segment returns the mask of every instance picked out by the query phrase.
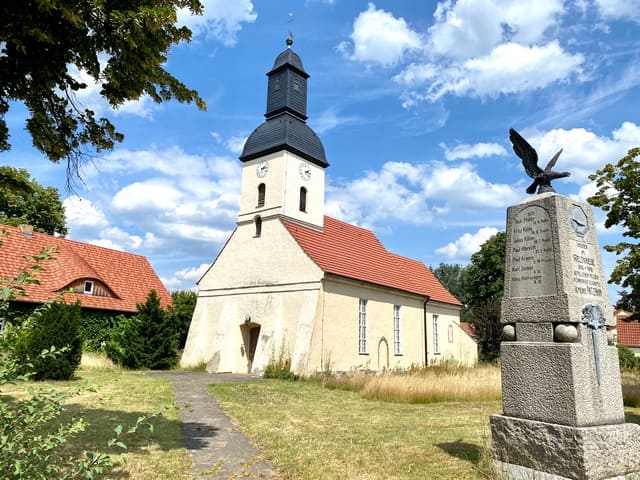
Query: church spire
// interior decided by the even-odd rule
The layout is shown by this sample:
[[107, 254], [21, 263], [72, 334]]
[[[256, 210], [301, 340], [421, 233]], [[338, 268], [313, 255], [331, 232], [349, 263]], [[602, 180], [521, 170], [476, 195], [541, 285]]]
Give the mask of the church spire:
[[239, 160], [244, 162], [272, 152], [284, 149], [295, 153], [324, 168], [329, 165], [326, 160], [324, 150], [319, 138], [306, 123], [307, 118], [307, 81], [310, 75], [305, 71], [301, 58], [292, 50], [293, 36], [291, 30], [286, 40], [287, 48], [278, 55], [271, 70], [267, 73], [268, 79], [267, 106], [265, 115], [266, 121], [255, 130], [248, 138]]

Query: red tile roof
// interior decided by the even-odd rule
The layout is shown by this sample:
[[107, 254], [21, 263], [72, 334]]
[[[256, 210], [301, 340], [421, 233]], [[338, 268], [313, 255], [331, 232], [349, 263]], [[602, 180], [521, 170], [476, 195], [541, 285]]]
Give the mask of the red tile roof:
[[640, 321], [630, 321], [618, 320], [617, 325], [617, 342], [622, 345], [632, 347], [640, 347]]
[[111, 297], [73, 293], [64, 295], [68, 302], [79, 300], [83, 307], [104, 310], [127, 312], [136, 312], [136, 303], [143, 303], [151, 289], [156, 289], [163, 308], [172, 303], [171, 297], [145, 257], [35, 232], [30, 236], [24, 235], [19, 228], [10, 226], [0, 226], [0, 231], [4, 230], [8, 235], [0, 235], [0, 277], [15, 277], [19, 270], [31, 264], [23, 256], [38, 254], [43, 247], [55, 247], [59, 251], [53, 255], [56, 259], [42, 263], [44, 270], [38, 274], [39, 285], [26, 285], [27, 297], [21, 297], [17, 300], [41, 303], [67, 288], [75, 281], [84, 279], [97, 280], [107, 286], [115, 296]]
[[460, 326], [463, 331], [477, 343], [479, 342], [479, 338], [472, 324], [468, 322], [460, 322]]
[[324, 272], [396, 289], [428, 297], [432, 300], [460, 306], [461, 304], [438, 280], [435, 276], [423, 263], [388, 252], [372, 231], [325, 216], [323, 231], [311, 229], [289, 220], [283, 219], [282, 222], [304, 251]]

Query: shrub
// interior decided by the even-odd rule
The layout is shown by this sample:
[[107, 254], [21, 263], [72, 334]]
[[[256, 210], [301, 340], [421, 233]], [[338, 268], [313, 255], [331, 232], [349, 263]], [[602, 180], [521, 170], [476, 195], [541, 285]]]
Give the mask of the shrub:
[[178, 349], [184, 349], [189, 329], [196, 303], [197, 297], [196, 293], [192, 291], [184, 291], [175, 291], [171, 293], [173, 304], [167, 310], [167, 315], [177, 337], [177, 345]]
[[118, 320], [118, 315], [114, 313], [94, 310], [83, 309], [82, 314], [81, 331], [81, 335], [83, 339], [83, 351], [96, 352], [103, 351], [105, 346], [109, 339], [112, 331]]
[[640, 371], [640, 357], [635, 356], [635, 355], [627, 346], [618, 345], [618, 351], [619, 361], [621, 369], [626, 370], [631, 370]]
[[105, 350], [110, 359], [116, 363], [127, 368], [136, 369], [140, 368], [159, 369], [169, 369], [176, 365], [178, 358], [176, 335], [168, 317], [161, 307], [159, 297], [154, 289], [149, 294], [145, 303], [137, 305], [137, 314], [132, 317], [120, 317], [118, 324], [112, 333], [111, 339], [107, 344]]
[[283, 341], [278, 357], [275, 357], [275, 351], [272, 355], [268, 364], [267, 365], [263, 374], [263, 378], [270, 378], [286, 380], [297, 380], [298, 378], [291, 370], [291, 359], [287, 352], [286, 348]]
[[[15, 335], [12, 335], [14, 343], [14, 354], [18, 363], [23, 364], [23, 374], [28, 367], [35, 380], [51, 379], [56, 380], [67, 380], [71, 378], [80, 364], [82, 349], [82, 343], [80, 335], [81, 309], [79, 303], [69, 305], [59, 300], [45, 305], [35, 310], [29, 318], [27, 328], [17, 330]], [[52, 349], [58, 350], [58, 355], [40, 356], [42, 351]]]

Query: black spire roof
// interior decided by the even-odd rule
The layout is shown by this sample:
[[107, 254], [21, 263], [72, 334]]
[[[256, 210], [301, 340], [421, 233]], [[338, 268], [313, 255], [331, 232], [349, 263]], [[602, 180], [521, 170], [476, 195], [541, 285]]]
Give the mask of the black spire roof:
[[278, 55], [271, 70], [267, 73], [268, 83], [266, 121], [253, 131], [247, 140], [240, 158], [243, 162], [281, 150], [286, 150], [296, 154], [322, 167], [329, 167], [320, 139], [306, 123], [307, 83], [309, 76], [304, 69], [301, 59], [291, 48], [292, 40], [290, 36], [287, 40], [287, 49]]

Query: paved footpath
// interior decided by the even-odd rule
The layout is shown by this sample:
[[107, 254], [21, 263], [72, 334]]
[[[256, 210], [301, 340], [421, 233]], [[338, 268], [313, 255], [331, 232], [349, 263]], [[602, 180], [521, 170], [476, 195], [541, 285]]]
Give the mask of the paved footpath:
[[258, 379], [249, 375], [229, 374], [213, 374], [198, 372], [177, 371], [155, 372], [149, 374], [170, 380], [174, 386], [176, 402], [179, 407], [179, 413], [185, 445], [192, 457], [193, 462], [192, 473], [197, 480], [220, 480], [277, 479], [281, 478], [268, 462], [264, 460], [256, 448], [231, 420], [229, 416], [220, 408], [216, 400], [206, 392], [206, 386], [212, 384], [257, 381]]

